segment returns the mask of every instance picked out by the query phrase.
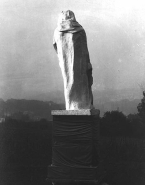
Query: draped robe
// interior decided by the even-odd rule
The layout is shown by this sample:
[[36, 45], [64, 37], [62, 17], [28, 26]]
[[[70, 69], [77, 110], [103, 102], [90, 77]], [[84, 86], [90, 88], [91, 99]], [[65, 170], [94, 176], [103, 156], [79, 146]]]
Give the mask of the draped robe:
[[91, 87], [93, 82], [92, 73], [92, 67], [90, 61], [89, 54], [87, 46], [87, 42], [85, 30], [83, 29], [81, 25], [74, 20], [68, 20], [60, 23], [58, 27], [56, 29], [54, 33], [54, 35], [53, 44], [58, 56], [60, 66], [63, 78], [64, 86], [64, 91], [66, 110], [73, 110], [88, 109], [92, 108], [93, 100], [92, 92]]

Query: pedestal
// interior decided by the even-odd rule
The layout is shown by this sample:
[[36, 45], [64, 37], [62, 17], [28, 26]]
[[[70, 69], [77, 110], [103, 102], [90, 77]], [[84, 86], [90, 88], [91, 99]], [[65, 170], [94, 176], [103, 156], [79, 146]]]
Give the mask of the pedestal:
[[96, 109], [91, 110], [75, 110], [71, 111], [61, 110], [52, 111], [53, 121], [52, 137], [53, 141], [52, 148], [52, 165], [48, 167], [48, 180], [59, 184], [64, 183], [68, 184], [80, 182], [97, 184], [97, 168], [99, 161], [99, 145], [98, 147], [99, 139], [99, 110], [94, 110]]

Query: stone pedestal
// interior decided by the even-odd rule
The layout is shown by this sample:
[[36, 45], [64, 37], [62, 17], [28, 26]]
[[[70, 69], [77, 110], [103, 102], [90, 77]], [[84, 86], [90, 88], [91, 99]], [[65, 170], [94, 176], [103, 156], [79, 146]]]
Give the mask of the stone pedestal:
[[75, 110], [71, 111], [61, 110], [52, 111], [53, 118], [52, 141], [53, 139], [52, 150], [52, 165], [48, 167], [48, 180], [59, 184], [63, 183], [69, 184], [73, 184], [78, 182], [89, 183], [97, 184], [97, 168], [99, 161], [99, 154], [98, 156], [99, 147], [98, 142], [99, 144], [99, 110], [92, 109], [92, 110], [86, 109], [88, 110]]

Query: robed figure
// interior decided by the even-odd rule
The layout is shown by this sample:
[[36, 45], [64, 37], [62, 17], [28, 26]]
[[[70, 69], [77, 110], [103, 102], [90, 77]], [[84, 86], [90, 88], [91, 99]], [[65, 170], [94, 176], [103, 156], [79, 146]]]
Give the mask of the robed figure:
[[81, 25], [76, 21], [75, 16], [73, 12], [69, 10], [65, 11], [62, 11], [59, 17], [57, 28], [55, 30], [54, 34], [53, 45], [57, 53], [62, 74], [63, 78], [64, 86], [64, 91], [66, 110], [92, 109], [93, 99], [91, 87], [93, 82], [92, 71], [92, 66], [90, 62], [89, 54], [87, 44], [86, 34], [85, 31]]

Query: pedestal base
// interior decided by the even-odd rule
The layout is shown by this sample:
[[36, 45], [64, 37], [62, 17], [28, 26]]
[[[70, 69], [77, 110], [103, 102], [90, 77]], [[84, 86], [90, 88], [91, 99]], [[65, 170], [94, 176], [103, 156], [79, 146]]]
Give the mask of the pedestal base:
[[99, 129], [99, 110], [91, 110], [80, 110], [76, 111], [76, 110], [72, 111], [60, 110], [52, 111], [53, 119], [53, 136], [52, 159], [52, 165], [48, 167], [48, 179], [54, 182], [80, 182], [78, 181], [86, 182], [90, 182], [97, 183], [97, 167], [99, 159], [98, 153]]
[[48, 178], [50, 181], [57, 182], [92, 182], [96, 183], [97, 182], [96, 178], [97, 174], [97, 167], [72, 167], [67, 166], [63, 167], [55, 166], [49, 166], [48, 169]]

